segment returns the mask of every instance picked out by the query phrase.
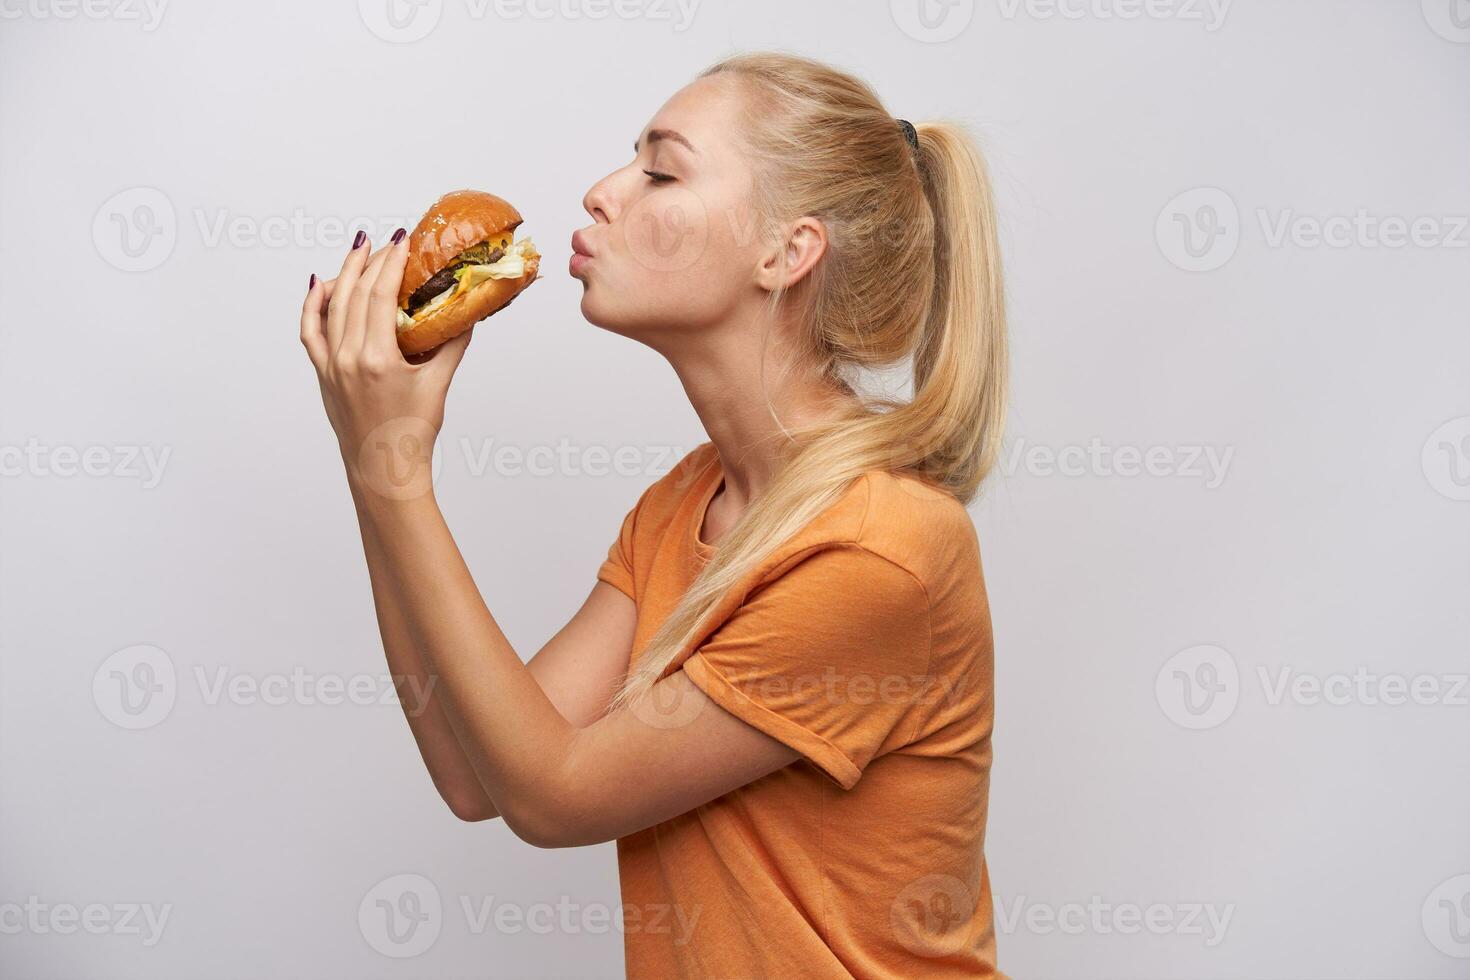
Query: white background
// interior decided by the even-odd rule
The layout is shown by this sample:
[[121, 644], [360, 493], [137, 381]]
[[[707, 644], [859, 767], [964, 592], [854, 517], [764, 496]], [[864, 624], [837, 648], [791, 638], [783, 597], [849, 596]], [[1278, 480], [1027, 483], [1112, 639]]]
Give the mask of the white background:
[[[1191, 0], [949, 3], [918, 19], [914, 3], [657, 2], [602, 8], [441, 0], [386, 16], [387, 1], [166, 4], [0, 0], [0, 398], [0, 973], [25, 978], [621, 976], [621, 937], [604, 923], [618, 902], [612, 846], [542, 853], [494, 823], [459, 824], [435, 795], [396, 705], [319, 702], [354, 677], [381, 693], [384, 669], [352, 509], [296, 323], [308, 273], [330, 274], [360, 218], [381, 238], [448, 188], [482, 186], [514, 201], [546, 255], [546, 277], [479, 335], [451, 392], [438, 495], [490, 608], [525, 657], [553, 634], [582, 600], [628, 506], [704, 433], [660, 357], [582, 322], [565, 264], [585, 189], [628, 158], [632, 140], [663, 100], [707, 64], [732, 51], [777, 46], [828, 59], [871, 80], [896, 116], [968, 119], [983, 137], [1005, 218], [1015, 389], [1006, 468], [975, 507], [997, 636], [997, 722], [989, 844], [1002, 968], [1021, 978], [1445, 978], [1470, 976], [1470, 780], [1470, 655], [1470, 313], [1470, 5], [1460, 0], [1241, 0], [1222, 9]], [[378, 898], [399, 904], [405, 891], [442, 904], [404, 944], [384, 932]], [[570, 447], [548, 470], [492, 453]], [[282, 699], [225, 687], [294, 676]], [[1163, 934], [1122, 928], [1153, 905]], [[1434, 695], [1394, 705], [1395, 677]], [[597, 452], [622, 450], [623, 474], [599, 472]], [[98, 935], [65, 918], [97, 903]], [[160, 937], [128, 905], [169, 914]]]

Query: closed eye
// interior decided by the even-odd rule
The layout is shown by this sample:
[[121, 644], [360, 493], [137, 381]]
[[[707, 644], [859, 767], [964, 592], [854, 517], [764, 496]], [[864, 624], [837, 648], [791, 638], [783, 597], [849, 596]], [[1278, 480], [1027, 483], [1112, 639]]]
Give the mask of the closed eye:
[[674, 176], [646, 169], [643, 172], [649, 177], [652, 182], [656, 184], [663, 183], [675, 180]]

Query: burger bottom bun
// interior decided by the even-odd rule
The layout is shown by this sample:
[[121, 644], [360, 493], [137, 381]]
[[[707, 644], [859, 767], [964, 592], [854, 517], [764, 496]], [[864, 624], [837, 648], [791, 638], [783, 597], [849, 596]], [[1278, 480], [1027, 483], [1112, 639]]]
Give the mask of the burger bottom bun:
[[416, 354], [426, 352], [465, 332], [477, 323], [504, 307], [537, 278], [539, 258], [527, 260], [525, 273], [517, 279], [490, 279], [472, 288], [465, 294], [407, 329], [398, 331], [397, 341], [402, 354]]

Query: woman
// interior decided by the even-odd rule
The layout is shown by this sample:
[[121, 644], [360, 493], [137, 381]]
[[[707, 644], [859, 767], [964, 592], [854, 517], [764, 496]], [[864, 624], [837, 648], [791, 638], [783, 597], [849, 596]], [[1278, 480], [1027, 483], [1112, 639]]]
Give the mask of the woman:
[[[434, 499], [427, 475], [408, 493], [382, 473], [399, 447], [426, 446], [439, 432], [448, 385], [470, 339], [466, 333], [420, 364], [405, 363], [394, 345], [394, 306], [408, 247], [400, 235], [380, 252], [354, 247], [334, 280], [311, 284], [300, 326], [353, 488], [386, 657], [405, 690], [433, 692], [404, 708], [436, 788], [465, 821], [501, 816], [521, 839], [548, 848], [617, 840], [629, 977], [996, 977], [990, 889], [983, 853], [992, 724], [992, 631], [969, 502], [996, 457], [1005, 413], [1006, 349], [1001, 271], [991, 196], [981, 157], [960, 128], [895, 120], [860, 80], [804, 58], [762, 54], [727, 59], [672, 96], [638, 137], [633, 160], [595, 184], [583, 202], [593, 222], [574, 236], [571, 273], [582, 281], [585, 318], [660, 351], [676, 371], [710, 438], [644, 492], [627, 516], [581, 610], [524, 666], [481, 599]], [[915, 396], [904, 402], [860, 396], [858, 373], [912, 357]]]

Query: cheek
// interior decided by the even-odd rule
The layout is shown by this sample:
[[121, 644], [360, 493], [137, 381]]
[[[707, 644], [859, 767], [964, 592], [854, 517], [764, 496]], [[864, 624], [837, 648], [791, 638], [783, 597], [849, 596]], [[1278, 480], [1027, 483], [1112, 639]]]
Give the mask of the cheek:
[[716, 317], [732, 302], [732, 295], [743, 275], [745, 257], [730, 222], [721, 218], [727, 209], [716, 208], [693, 192], [675, 185], [647, 195], [622, 215], [615, 228], [616, 276], [608, 283], [618, 295], [598, 297], [599, 304], [612, 305], [647, 316], [678, 318], [686, 323]]
[[638, 270], [665, 276], [676, 276], [701, 266], [711, 243], [711, 211], [697, 193], [676, 185], [645, 195], [624, 214], [620, 223], [624, 253]]

